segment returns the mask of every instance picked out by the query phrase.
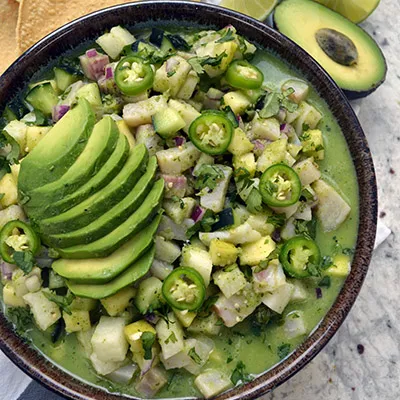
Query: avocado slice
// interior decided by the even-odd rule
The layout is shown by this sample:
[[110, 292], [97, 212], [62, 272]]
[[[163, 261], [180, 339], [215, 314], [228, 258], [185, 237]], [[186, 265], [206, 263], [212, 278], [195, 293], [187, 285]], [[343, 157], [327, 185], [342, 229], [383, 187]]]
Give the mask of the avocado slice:
[[84, 259], [78, 260], [59, 259], [53, 262], [52, 267], [55, 272], [63, 277], [71, 280], [75, 283], [96, 284], [102, 284], [108, 282], [124, 271], [145, 253], [154, 243], [154, 236], [157, 230], [161, 218], [160, 214], [144, 229], [131, 238], [131, 239], [107, 257], [103, 258]]
[[89, 137], [92, 132], [95, 121], [95, 117], [90, 105], [86, 100], [81, 99], [76, 107], [66, 113], [63, 118], [58, 121], [43, 138], [38, 144], [24, 159], [21, 164], [18, 182], [19, 195], [22, 200], [27, 206], [31, 190], [42, 186], [58, 179], [67, 172], [70, 167], [84, 150]]
[[95, 125], [93, 131], [88, 140], [86, 146], [75, 162], [61, 178], [31, 191], [30, 200], [25, 206], [28, 214], [31, 218], [35, 216], [35, 210], [41, 210], [44, 204], [53, 203], [62, 199], [73, 192], [94, 175], [95, 176], [110, 156], [114, 149], [119, 136], [119, 131], [116, 124], [111, 117], [105, 117]]
[[129, 155], [130, 147], [125, 135], [119, 134], [118, 141], [114, 150], [110, 157], [97, 174], [91, 178], [78, 189], [75, 192], [52, 204], [42, 205], [42, 212], [35, 218], [44, 217], [49, 218], [53, 216], [58, 215], [68, 210], [103, 188], [119, 173], [124, 166]]
[[[63, 248], [92, 242], [104, 236], [114, 229], [119, 225], [135, 211], [143, 201], [151, 189], [157, 166], [157, 160], [154, 155], [149, 161], [146, 172], [134, 187], [128, 195], [117, 204], [91, 223], [77, 230], [70, 232], [46, 237], [45, 241], [49, 246]], [[137, 224], [137, 230], [141, 229], [148, 221], [145, 219]]]
[[97, 284], [81, 284], [70, 281], [66, 281], [68, 287], [75, 296], [97, 299], [101, 299], [112, 295], [127, 286], [132, 284], [145, 275], [149, 270], [154, 259], [155, 251], [154, 245], [149, 251], [120, 275], [108, 283], [96, 285]]
[[56, 249], [61, 257], [69, 259], [92, 258], [106, 257], [129, 240], [137, 231], [137, 225], [144, 219], [149, 219], [157, 213], [160, 209], [164, 188], [164, 183], [163, 179], [159, 179], [154, 185], [150, 192], [136, 212], [134, 213], [120, 225], [115, 229], [102, 238], [88, 244], [79, 245], [61, 249], [60, 247]]
[[[316, 59], [350, 98], [357, 98], [364, 97], [378, 88], [385, 80], [387, 68], [384, 56], [375, 41], [361, 28], [339, 14], [320, 4], [307, 0], [286, 0], [276, 7], [274, 15], [274, 22], [279, 31], [294, 41]], [[354, 44], [358, 54], [355, 58], [352, 46], [343, 45], [342, 34]], [[338, 41], [332, 41], [326, 34], [326, 30], [337, 32]], [[337, 61], [351, 59], [351, 65], [343, 65]], [[343, 57], [342, 51], [346, 51], [346, 46], [349, 57]], [[326, 43], [325, 51], [318, 43]], [[331, 53], [338, 52], [336, 57]], [[327, 40], [320, 40], [323, 36]]]
[[80, 203], [63, 213], [53, 217], [42, 220], [38, 224], [41, 232], [44, 238], [50, 234], [57, 234], [70, 232], [81, 228], [89, 224], [95, 220], [107, 210], [115, 205], [129, 193], [135, 185], [146, 169], [148, 154], [146, 147], [142, 144], [133, 148], [124, 166], [117, 176], [105, 187]]

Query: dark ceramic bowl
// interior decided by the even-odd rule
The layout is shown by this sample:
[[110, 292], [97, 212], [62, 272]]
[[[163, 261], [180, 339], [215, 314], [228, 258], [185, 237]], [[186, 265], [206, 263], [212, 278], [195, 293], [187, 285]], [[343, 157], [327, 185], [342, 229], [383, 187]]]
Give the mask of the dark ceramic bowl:
[[[157, 26], [207, 27], [219, 29], [229, 24], [234, 25], [240, 34], [275, 54], [307, 78], [328, 105], [343, 131], [355, 165], [359, 188], [359, 206], [360, 214], [358, 239], [352, 269], [335, 303], [319, 325], [302, 345], [289, 357], [248, 384], [233, 389], [216, 397], [218, 399], [253, 399], [277, 387], [305, 366], [323, 348], [336, 332], [349, 312], [359, 292], [367, 272], [373, 249], [376, 229], [377, 207], [377, 190], [373, 163], [367, 142], [359, 123], [344, 94], [324, 71], [305, 51], [283, 36], [262, 23], [234, 12], [211, 5], [183, 2], [144, 2], [117, 6], [90, 14], [64, 26], [46, 37], [21, 56], [0, 78], [0, 112], [16, 93], [21, 92], [37, 71], [67, 51], [78, 46], [84, 41], [93, 40], [107, 29], [119, 24], [124, 24], [139, 29]], [[67, 397], [75, 399], [120, 399], [121, 397], [83, 383], [57, 367], [18, 337], [7, 320], [0, 313], [0, 348], [12, 361], [26, 373], [52, 390]]]

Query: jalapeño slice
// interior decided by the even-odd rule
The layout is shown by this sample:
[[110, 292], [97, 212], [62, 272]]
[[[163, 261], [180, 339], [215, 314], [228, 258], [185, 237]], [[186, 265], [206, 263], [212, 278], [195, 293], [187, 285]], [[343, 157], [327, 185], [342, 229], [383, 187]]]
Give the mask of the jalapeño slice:
[[234, 131], [233, 124], [224, 112], [213, 110], [208, 110], [192, 122], [189, 128], [189, 137], [195, 146], [204, 153], [212, 155], [217, 155], [225, 153], [232, 139], [233, 131]]
[[297, 236], [287, 241], [282, 248], [279, 258], [282, 265], [286, 273], [295, 278], [305, 278], [311, 276], [310, 269], [311, 266], [315, 267], [319, 265], [321, 257], [320, 255], [320, 251], [315, 241], [301, 236]]
[[229, 85], [235, 88], [242, 89], [257, 89], [261, 87], [263, 83], [264, 79], [263, 73], [256, 67], [251, 64], [247, 61], [243, 60], [238, 60], [231, 63], [226, 73], [225, 78]]
[[296, 172], [288, 166], [284, 164], [275, 164], [267, 169], [261, 176], [259, 189], [262, 196], [263, 202], [272, 207], [285, 207], [293, 205], [299, 200], [301, 193], [301, 182]]
[[205, 298], [205, 285], [202, 276], [194, 269], [190, 267], [179, 267], [172, 271], [163, 282], [162, 291], [163, 296], [170, 306], [179, 310], [187, 310], [192, 311], [200, 308]]
[[28, 251], [35, 255], [39, 252], [41, 244], [38, 236], [30, 226], [19, 220], [15, 220], [7, 223], [0, 231], [0, 253], [3, 260], [9, 263], [15, 263], [13, 257], [14, 251]]
[[154, 73], [150, 64], [145, 63], [145, 60], [139, 57], [133, 56], [127, 56], [120, 60], [115, 70], [115, 80], [118, 87], [124, 94], [131, 95], [137, 95], [152, 87], [154, 79]]

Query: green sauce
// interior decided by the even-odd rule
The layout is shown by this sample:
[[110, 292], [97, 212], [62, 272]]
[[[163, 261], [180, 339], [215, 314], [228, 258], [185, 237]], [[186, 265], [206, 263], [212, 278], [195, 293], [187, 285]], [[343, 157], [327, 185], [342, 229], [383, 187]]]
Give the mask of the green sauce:
[[[326, 105], [320, 98], [316, 92], [312, 90], [307, 100], [319, 109], [324, 116], [319, 126], [324, 133], [325, 147], [325, 158], [320, 165], [323, 176], [340, 192], [350, 205], [352, 210], [348, 219], [335, 232], [325, 233], [317, 226], [317, 242], [320, 247], [322, 255], [331, 255], [334, 247], [339, 245], [343, 248], [354, 248], [356, 242], [358, 226], [358, 195], [355, 171], [347, 145], [340, 129]], [[245, 321], [230, 329], [224, 327], [218, 337], [214, 338], [216, 347], [205, 367], [216, 367], [233, 371], [239, 360], [243, 362], [249, 374], [259, 374], [269, 369], [280, 361], [280, 357], [292, 352], [306, 337], [299, 337], [292, 340], [281, 341], [284, 334], [282, 325], [271, 323], [260, 331], [255, 332], [249, 321]], [[64, 342], [55, 347], [48, 336], [34, 328], [29, 335], [35, 347], [42, 353], [62, 368], [83, 380], [105, 388], [110, 391], [138, 395], [133, 385], [121, 386], [96, 375], [74, 335], [67, 336]], [[322, 289], [322, 298], [316, 299], [315, 284], [304, 280], [309, 296], [306, 302], [290, 305], [285, 310], [285, 314], [294, 310], [303, 311], [309, 333], [317, 326], [333, 304], [343, 284], [343, 278], [331, 278], [331, 287]], [[272, 89], [278, 89], [287, 79], [299, 76], [274, 56], [259, 52], [254, 62], [264, 73], [266, 82], [271, 83]], [[200, 396], [194, 385], [194, 376], [186, 372], [169, 371], [170, 381], [158, 394], [158, 398], [188, 396]]]

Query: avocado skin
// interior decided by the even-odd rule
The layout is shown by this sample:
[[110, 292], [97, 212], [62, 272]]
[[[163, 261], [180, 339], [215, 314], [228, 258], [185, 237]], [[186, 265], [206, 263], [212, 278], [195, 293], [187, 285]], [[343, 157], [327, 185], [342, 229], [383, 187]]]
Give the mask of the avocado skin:
[[153, 262], [155, 253], [155, 245], [149, 250], [143, 256], [129, 267], [121, 274], [108, 283], [98, 285], [92, 284], [80, 284], [67, 280], [66, 283], [71, 292], [77, 296], [86, 298], [101, 299], [110, 296], [127, 286], [132, 284], [145, 275], [149, 270]]
[[59, 215], [39, 222], [39, 228], [44, 240], [48, 235], [66, 233], [83, 228], [92, 222], [124, 198], [133, 188], [146, 170], [148, 155], [146, 147], [142, 144], [132, 149], [131, 153], [119, 174], [105, 187], [74, 207]]
[[[77, 106], [64, 115], [29, 154], [22, 160], [18, 181], [19, 198], [27, 203], [26, 199], [29, 199], [31, 190], [42, 186], [58, 179], [63, 175], [81, 154], [93, 129], [95, 121], [95, 116], [89, 103], [85, 99], [81, 99]], [[60, 133], [68, 136], [68, 140], [60, 140]]]
[[113, 279], [124, 271], [143, 255], [154, 243], [154, 236], [158, 228], [158, 226], [162, 215], [157, 215], [148, 226], [134, 236], [127, 242], [108, 257], [102, 258], [75, 260], [59, 259], [53, 262], [52, 267], [56, 273], [65, 278], [69, 279], [75, 283], [86, 284], [101, 284], [106, 283]]
[[[147, 166], [147, 170], [137, 183], [133, 188], [130, 193], [117, 204], [91, 223], [78, 230], [66, 233], [44, 237], [43, 241], [48, 245], [52, 247], [58, 247], [63, 248], [92, 242], [104, 236], [113, 230], [132, 214], [139, 206], [143, 201], [151, 189], [157, 166], [157, 161], [155, 157], [152, 157]], [[147, 224], [148, 220], [146, 218], [138, 222], [136, 230], [140, 229]]]
[[154, 185], [152, 189], [137, 211], [133, 214], [115, 229], [105, 236], [95, 241], [88, 244], [79, 245], [66, 248], [55, 248], [61, 257], [69, 259], [94, 258], [105, 257], [109, 255], [129, 240], [136, 232], [136, 226], [135, 222], [137, 221], [138, 215], [145, 215], [149, 220], [160, 211], [164, 188], [164, 183], [163, 179], [159, 179]]
[[107, 162], [103, 166], [98, 173], [82, 186], [73, 193], [67, 196], [63, 199], [55, 203], [40, 207], [41, 212], [37, 214], [34, 220], [40, 220], [44, 218], [50, 218], [65, 212], [75, 206], [103, 188], [121, 171], [129, 155], [129, 143], [124, 135], [120, 134], [118, 141], [114, 150]]
[[[92, 177], [96, 175], [112, 153], [119, 137], [119, 131], [114, 121], [110, 117], [106, 117], [95, 125], [93, 131], [88, 140], [87, 145], [90, 151], [89, 156], [97, 153], [96, 158], [92, 157], [91, 164], [88, 157], [85, 158], [85, 163], [79, 162], [79, 158], [85, 153], [86, 147], [76, 161], [64, 175], [59, 179], [41, 187], [31, 191], [30, 199], [25, 205], [26, 212], [31, 218], [35, 219], [36, 213], [41, 211], [44, 204], [51, 204], [62, 199], [76, 190], [85, 182]], [[72, 168], [76, 169], [75, 176], [65, 177]], [[108, 132], [108, 138], [106, 143], [104, 143], [104, 133], [100, 133], [100, 130]], [[96, 139], [97, 147], [90, 142]], [[99, 144], [103, 146], [100, 151]]]
[[[385, 81], [387, 73], [387, 62], [381, 50], [372, 37], [359, 26], [346, 19], [337, 13], [318, 3], [306, 0], [284, 0], [275, 10], [273, 16], [273, 22], [274, 28], [297, 44], [302, 47], [295, 38], [287, 34], [285, 27], [285, 22], [287, 21], [280, 20], [279, 12], [283, 6], [291, 6], [296, 3], [305, 3], [300, 5], [304, 8], [304, 12], [309, 13], [311, 16], [316, 11], [321, 15], [328, 16], [333, 14], [346, 21], [349, 26], [353, 26], [355, 31], [362, 32], [372, 45], [376, 54], [375, 60], [377, 65], [379, 63], [381, 71], [379, 79], [368, 80], [368, 76], [364, 77], [365, 83], [364, 88], [360, 89], [354, 89], [350, 87], [352, 83], [344, 83], [331, 77], [335, 82], [343, 91], [349, 100], [353, 100], [366, 97], [379, 88]], [[334, 29], [340, 32], [340, 30], [334, 24], [330, 24], [324, 27]], [[369, 46], [365, 45], [362, 50], [363, 51]], [[307, 49], [303, 49], [306, 51], [313, 57], [313, 56]], [[319, 61], [320, 65], [324, 68], [323, 63]], [[310, 6], [312, 8], [306, 8]]]

